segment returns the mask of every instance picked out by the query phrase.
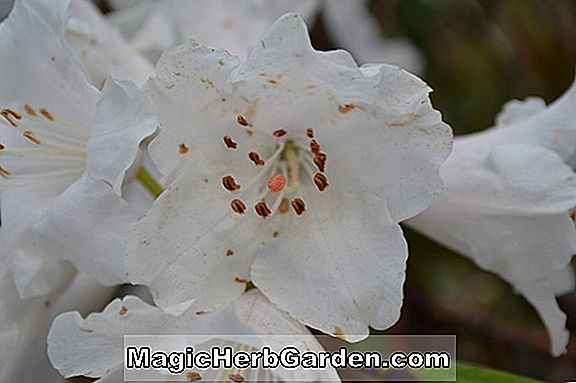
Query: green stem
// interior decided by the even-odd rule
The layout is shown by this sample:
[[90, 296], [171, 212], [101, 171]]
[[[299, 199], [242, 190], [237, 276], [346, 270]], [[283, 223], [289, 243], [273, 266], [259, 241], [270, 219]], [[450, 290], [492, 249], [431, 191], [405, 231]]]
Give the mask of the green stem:
[[149, 172], [148, 170], [141, 166], [137, 174], [137, 179], [146, 189], [150, 194], [156, 198], [165, 190], [158, 182]]

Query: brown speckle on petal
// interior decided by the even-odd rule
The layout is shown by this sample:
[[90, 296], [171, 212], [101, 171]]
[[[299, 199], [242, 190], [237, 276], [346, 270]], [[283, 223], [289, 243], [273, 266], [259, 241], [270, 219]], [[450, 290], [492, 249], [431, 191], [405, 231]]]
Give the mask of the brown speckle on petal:
[[222, 184], [226, 190], [230, 191], [234, 191], [238, 190], [242, 187], [237, 183], [232, 175], [227, 175], [222, 178]]
[[235, 282], [242, 283], [247, 283], [248, 281], [247, 279], [240, 277], [235, 277]]
[[226, 252], [226, 256], [232, 256], [234, 255], [234, 251], [232, 249], [228, 249]]
[[119, 312], [120, 317], [121, 316], [125, 316], [127, 314], [128, 310], [125, 306], [122, 306]]
[[339, 338], [344, 338], [344, 334], [345, 335], [341, 327], [335, 325], [333, 335]]
[[257, 153], [253, 151], [248, 154], [249, 159], [257, 166], [263, 166], [265, 163], [265, 161], [261, 159], [260, 155]]
[[184, 154], [188, 153], [189, 149], [187, 145], [183, 143], [182, 143], [178, 145], [179, 149], [179, 153], [183, 155]]
[[265, 201], [261, 201], [256, 204], [254, 208], [256, 212], [261, 218], [265, 219], [269, 217], [272, 213]]
[[274, 137], [279, 138], [285, 136], [287, 133], [288, 132], [284, 129], [278, 129], [274, 131], [273, 134]]
[[307, 127], [306, 133], [307, 137], [311, 139], [315, 138], [314, 137], [314, 132], [313, 128], [309, 127], [308, 129]]
[[343, 114], [345, 114], [355, 109], [356, 107], [356, 105], [351, 103], [347, 104], [341, 105], [339, 107], [339, 112]]
[[305, 202], [300, 198], [296, 198], [291, 201], [291, 205], [294, 211], [298, 216], [302, 215], [306, 208]]
[[32, 142], [40, 146], [41, 142], [37, 137], [36, 138], [32, 132], [27, 130], [23, 132], [23, 136]]
[[223, 137], [224, 144], [225, 144], [227, 148], [232, 149], [237, 149], [237, 143], [229, 136], [227, 135]]
[[324, 174], [320, 173], [316, 173], [314, 176], [313, 180], [318, 189], [322, 192], [323, 191], [329, 186], [328, 179]]

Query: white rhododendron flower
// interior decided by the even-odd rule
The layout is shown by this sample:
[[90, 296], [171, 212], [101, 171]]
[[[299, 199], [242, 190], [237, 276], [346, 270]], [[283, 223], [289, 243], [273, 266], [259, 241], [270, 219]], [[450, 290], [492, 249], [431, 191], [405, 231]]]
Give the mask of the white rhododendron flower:
[[89, 83], [80, 63], [63, 38], [70, 13], [68, 1], [17, 0], [11, 15], [0, 26], [0, 70], [5, 80], [0, 88], [0, 193], [2, 229], [19, 292], [24, 297], [46, 294], [70, 274], [71, 268], [64, 261], [70, 261], [80, 270], [89, 273], [104, 285], [118, 284], [125, 280], [123, 255], [126, 243], [126, 231], [138, 217], [121, 195], [126, 173], [134, 164], [142, 140], [155, 132], [155, 122], [148, 112], [149, 106], [145, 97], [130, 83], [114, 80], [107, 81], [102, 94]]
[[547, 107], [542, 99], [530, 98], [524, 102], [514, 101], [507, 104], [497, 119], [497, 126], [488, 130], [456, 139], [453, 153], [440, 171], [448, 189], [427, 211], [408, 221], [411, 226], [453, 249], [471, 258], [481, 267], [497, 274], [507, 281], [535, 307], [549, 331], [552, 341], [552, 353], [558, 357], [564, 350], [570, 336], [565, 328], [566, 317], [556, 303], [555, 295], [574, 289], [574, 273], [569, 263], [576, 250], [576, 232], [571, 213], [576, 207], [576, 176], [573, 170], [576, 151], [576, 86], [573, 86], [565, 95]]
[[357, 66], [345, 51], [319, 52], [312, 49], [306, 27], [300, 17], [290, 13], [277, 21], [263, 39], [253, 46], [245, 63], [223, 50], [208, 48], [191, 42], [167, 52], [160, 61], [157, 76], [147, 84], [157, 111], [161, 130], [149, 150], [161, 173], [172, 183], [138, 225], [136, 242], [128, 255], [127, 268], [132, 282], [150, 286], [156, 302], [163, 307], [194, 300], [199, 310], [215, 310], [241, 295], [249, 279], [274, 303], [308, 325], [353, 341], [367, 336], [369, 325], [383, 330], [396, 322], [400, 312], [407, 248], [398, 222], [421, 212], [442, 189], [438, 168], [450, 152], [452, 132], [430, 104], [427, 84], [399, 68], [386, 65]]
[[[219, 340], [220, 347], [231, 346], [235, 351], [242, 350], [256, 351], [266, 345], [278, 353], [287, 339], [301, 351], [321, 351], [322, 347], [304, 326], [300, 325], [273, 305], [257, 290], [251, 290], [225, 308], [210, 314], [193, 314], [194, 307], [178, 315], [172, 314], [145, 303], [135, 296], [130, 296], [112, 301], [102, 313], [91, 314], [85, 320], [76, 312], [63, 313], [54, 321], [48, 337], [48, 353], [51, 361], [57, 370], [65, 377], [84, 376], [92, 378], [102, 378], [96, 382], [122, 382], [123, 378], [124, 335], [169, 334], [184, 335], [207, 335], [207, 339]], [[265, 381], [339, 381], [338, 374], [331, 368], [319, 371], [306, 371], [302, 369], [288, 370], [211, 370], [185, 371], [182, 375], [192, 381], [244, 381], [248, 382]], [[252, 335], [245, 338], [248, 344], [240, 344], [232, 335]], [[171, 380], [170, 375], [166, 375], [166, 380]], [[185, 342], [187, 346], [193, 345]]]
[[107, 77], [113, 72], [125, 79], [133, 81], [138, 84], [142, 84], [153, 72], [153, 67], [147, 58], [129, 45], [120, 32], [110, 25], [101, 13], [90, 0], [71, 0], [71, 7], [72, 15], [67, 27], [65, 37], [82, 61], [94, 85], [101, 87]]
[[109, 15], [110, 21], [122, 30], [133, 46], [155, 61], [164, 50], [181, 44], [192, 38], [205, 45], [223, 48], [236, 55], [244, 55], [249, 45], [263, 34], [272, 22], [287, 12], [291, 11], [300, 14], [310, 22], [319, 6], [319, 0], [191, 0], [142, 0], [136, 1], [114, 0], [110, 3], [118, 10]]
[[369, 9], [369, 1], [363, 0], [323, 0], [323, 14], [327, 29], [333, 39], [351, 52], [359, 63], [374, 62], [383, 62], [396, 65], [417, 74], [422, 72], [424, 65], [424, 58], [415, 46], [407, 39], [403, 37], [397, 37], [383, 38], [381, 27]]

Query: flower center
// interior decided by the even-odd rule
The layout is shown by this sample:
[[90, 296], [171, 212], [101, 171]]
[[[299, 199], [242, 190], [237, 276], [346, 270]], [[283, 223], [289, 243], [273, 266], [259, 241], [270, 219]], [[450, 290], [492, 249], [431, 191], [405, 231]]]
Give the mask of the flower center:
[[59, 177], [70, 178], [80, 176], [85, 169], [85, 148], [87, 140], [87, 134], [84, 130], [68, 126], [61, 122], [50, 112], [44, 108], [35, 109], [30, 104], [24, 104], [21, 112], [7, 108], [0, 110], [0, 122], [7, 130], [7, 135], [18, 135], [23, 138], [21, 142], [11, 139], [10, 145], [0, 144], [0, 178], [3, 178], [2, 188], [27, 185], [33, 181]]
[[[287, 213], [291, 209], [299, 217], [307, 210], [307, 205], [301, 195], [302, 184], [313, 184], [319, 192], [323, 192], [329, 186], [328, 179], [325, 174], [327, 154], [321, 150], [319, 142], [315, 139], [313, 128], [309, 128], [302, 134], [292, 136], [290, 131], [281, 127], [273, 132], [270, 138], [272, 150], [270, 156], [266, 158], [256, 151], [248, 150], [248, 159], [256, 169], [256, 174], [246, 183], [241, 185], [232, 173], [222, 177], [222, 186], [228, 192], [235, 195], [230, 204], [232, 211], [237, 214], [244, 214], [247, 210], [247, 205], [252, 205], [256, 214], [261, 218], [266, 219], [278, 213]], [[251, 135], [255, 133], [266, 134], [254, 130], [248, 119], [241, 115], [237, 115], [236, 122], [247, 131]], [[223, 144], [230, 150], [237, 150], [239, 145], [233, 137], [227, 135], [223, 137]], [[256, 198], [243, 197], [254, 188], [258, 189], [259, 193]], [[311, 182], [307, 183], [303, 182], [307, 177]]]

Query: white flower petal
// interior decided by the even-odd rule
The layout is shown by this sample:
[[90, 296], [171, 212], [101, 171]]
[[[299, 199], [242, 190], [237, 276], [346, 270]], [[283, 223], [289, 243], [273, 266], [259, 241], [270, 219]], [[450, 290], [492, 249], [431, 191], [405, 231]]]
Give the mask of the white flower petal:
[[409, 225], [447, 246], [472, 259], [481, 267], [497, 274], [514, 286], [521, 293], [527, 292], [527, 298], [535, 305], [551, 305], [556, 308], [545, 315], [541, 307], [536, 306], [545, 321], [553, 339], [553, 351], [556, 355], [565, 345], [564, 327], [550, 286], [539, 293], [536, 287], [567, 266], [576, 250], [576, 233], [568, 212], [576, 206], [576, 175], [556, 153], [541, 147], [525, 145], [486, 145], [481, 134], [463, 141], [456, 140], [454, 152], [441, 170], [446, 183], [446, 193], [420, 215], [408, 221]]
[[133, 166], [139, 153], [140, 143], [155, 132], [157, 123], [153, 113], [153, 107], [144, 93], [138, 90], [134, 84], [122, 80], [109, 79], [104, 86], [101, 99], [97, 108], [96, 124], [91, 129], [87, 147], [87, 165], [86, 174], [96, 180], [103, 181], [112, 186], [118, 196], [122, 195], [121, 191], [127, 171]]
[[512, 100], [506, 103], [496, 118], [496, 126], [505, 127], [518, 123], [531, 117], [545, 110], [546, 108], [546, 103], [541, 97], [529, 97], [524, 100]]
[[323, 14], [327, 29], [331, 36], [336, 42], [352, 52], [360, 63], [386, 63], [396, 65], [417, 74], [421, 72], [424, 66], [424, 58], [417, 48], [405, 38], [398, 37], [385, 39], [382, 35], [378, 22], [370, 12], [368, 8], [370, 2], [359, 0], [354, 1], [346, 0], [324, 1]]
[[71, 3], [72, 17], [67, 27], [66, 34], [66, 39], [79, 56], [86, 68], [94, 84], [99, 87], [112, 72], [116, 72], [124, 78], [133, 81], [138, 84], [142, 84], [153, 72], [153, 67], [148, 60], [128, 44], [120, 33], [106, 21], [94, 4], [87, 0], [73, 0]]
[[84, 275], [79, 275], [73, 281], [69, 280], [63, 281], [57, 289], [47, 296], [22, 300], [19, 297], [12, 280], [11, 273], [3, 266], [4, 274], [0, 282], [0, 362], [3, 366], [0, 370], [0, 382], [5, 383], [37, 381], [50, 382], [62, 382], [62, 379], [49, 363], [44, 345], [50, 324], [53, 318], [62, 311], [75, 309], [84, 311], [89, 307], [98, 306], [105, 302], [110, 297], [110, 290], [99, 287], [94, 280]]
[[244, 55], [249, 44], [259, 38], [273, 21], [287, 12], [296, 12], [308, 19], [312, 18], [319, 5], [318, 0], [293, 0], [289, 2], [280, 0], [197, 0], [192, 2], [184, 0], [171, 0], [160, 2], [141, 1], [134, 5], [119, 4], [119, 10], [111, 14], [111, 21], [122, 29], [137, 48], [146, 53], [154, 62], [158, 57], [158, 53], [192, 38], [205, 45], [221, 47], [237, 55]]
[[[286, 314], [279, 311], [264, 297], [258, 291], [254, 290], [245, 294], [231, 305], [215, 313], [198, 316], [189, 311], [179, 316], [174, 316], [147, 304], [135, 297], [129, 296], [121, 300], [117, 299], [108, 305], [102, 313], [91, 314], [85, 320], [76, 312], [64, 313], [54, 320], [48, 339], [48, 355], [55, 368], [66, 377], [83, 375], [102, 379], [97, 382], [115, 382], [122, 368], [123, 335], [173, 334], [186, 335], [207, 335], [216, 338], [227, 335], [260, 335], [266, 343], [274, 342], [274, 334], [306, 336], [297, 338], [302, 342], [302, 348], [308, 350], [320, 350], [321, 346], [317, 342], [308, 332], [305, 327], [293, 322]], [[310, 374], [292, 372], [289, 381], [299, 381]], [[334, 371], [330, 370], [321, 373], [337, 381], [338, 379]]]
[[385, 329], [391, 326], [398, 320], [402, 303], [405, 266], [408, 250], [400, 228], [381, 207], [381, 203], [376, 195], [364, 195], [354, 200], [350, 196], [336, 194], [345, 191], [335, 191], [336, 186], [332, 186], [331, 195], [315, 196], [311, 193], [303, 196], [311, 207], [305, 221], [295, 218], [278, 229], [278, 237], [270, 242], [266, 252], [257, 258], [252, 267], [252, 276], [255, 284], [276, 304], [304, 323], [327, 333], [353, 341], [360, 340], [368, 336], [368, 325], [378, 329]]
[[[504, 124], [498, 124], [497, 128], [482, 132], [483, 141], [487, 144], [527, 144], [545, 147], [556, 152], [564, 161], [574, 168], [576, 167], [576, 126], [574, 122], [576, 118], [576, 79], [569, 89], [559, 98], [545, 108], [537, 101], [525, 101], [522, 109], [525, 114], [525, 118], [514, 118], [503, 128]], [[510, 110], [510, 105], [508, 109], [500, 119], [509, 119], [512, 113], [519, 114]], [[475, 135], [471, 135], [466, 139], [472, 139]]]
[[536, 310], [542, 319], [550, 336], [550, 344], [551, 354], [556, 357], [561, 356], [565, 351], [569, 341], [570, 335], [566, 327], [566, 315], [559, 307], [555, 297], [554, 292], [550, 285], [545, 281], [537, 281], [515, 286], [518, 292], [524, 296], [527, 300]]

